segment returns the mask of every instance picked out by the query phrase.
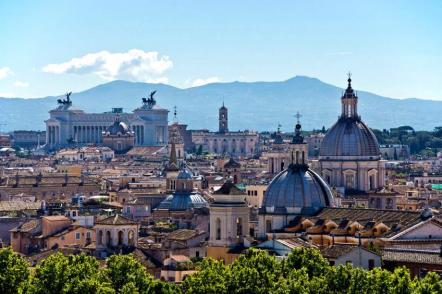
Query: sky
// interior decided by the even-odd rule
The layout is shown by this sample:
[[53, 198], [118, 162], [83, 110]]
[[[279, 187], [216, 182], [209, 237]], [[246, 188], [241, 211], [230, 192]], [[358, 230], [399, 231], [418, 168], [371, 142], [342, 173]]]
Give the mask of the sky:
[[334, 85], [345, 87], [347, 71], [352, 71], [354, 86], [359, 89], [394, 98], [420, 98], [442, 100], [442, 1], [429, 1], [253, 1], [132, 1], [100, 0], [16, 1], [0, 0], [0, 96], [29, 98], [59, 95], [68, 91], [81, 91], [115, 79], [168, 84], [184, 88], [215, 82], [248, 81], [282, 81], [298, 75], [315, 77]]

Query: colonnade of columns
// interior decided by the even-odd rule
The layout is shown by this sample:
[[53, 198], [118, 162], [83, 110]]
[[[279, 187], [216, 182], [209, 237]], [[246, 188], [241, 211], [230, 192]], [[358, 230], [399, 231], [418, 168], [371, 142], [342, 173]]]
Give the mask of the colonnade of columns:
[[107, 131], [105, 130], [109, 127], [107, 126], [73, 126], [74, 134], [73, 136], [75, 141], [79, 143], [102, 143], [102, 132]]
[[50, 145], [55, 145], [60, 143], [60, 130], [59, 126], [48, 126], [47, 129], [47, 137], [48, 137], [47, 141], [49, 144]]
[[143, 145], [144, 143], [144, 126], [140, 125], [135, 125], [131, 127], [133, 128], [132, 129], [135, 134], [135, 145]]

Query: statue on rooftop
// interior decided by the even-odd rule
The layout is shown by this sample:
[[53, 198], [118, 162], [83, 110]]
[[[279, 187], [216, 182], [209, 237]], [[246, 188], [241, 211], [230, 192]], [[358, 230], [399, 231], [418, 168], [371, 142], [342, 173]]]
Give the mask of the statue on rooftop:
[[142, 100], [143, 104], [147, 106], [148, 109], [152, 109], [153, 107], [156, 103], [155, 98], [154, 100], [154, 96], [157, 91], [155, 91], [157, 90], [153, 91], [149, 94], [149, 98], [147, 98], [143, 97]]
[[71, 101], [70, 97], [72, 93], [73, 92], [69, 92], [65, 94], [66, 99], [59, 99], [58, 98], [57, 103], [61, 105], [65, 105], [69, 106], [72, 105], [72, 99]]

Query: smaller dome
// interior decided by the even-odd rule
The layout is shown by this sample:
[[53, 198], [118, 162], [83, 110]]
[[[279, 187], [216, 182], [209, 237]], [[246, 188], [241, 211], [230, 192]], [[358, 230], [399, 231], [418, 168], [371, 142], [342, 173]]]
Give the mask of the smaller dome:
[[107, 133], [111, 135], [124, 134], [125, 134], [131, 131], [130, 130], [126, 123], [117, 120], [107, 129]]
[[275, 176], [269, 185], [263, 199], [261, 213], [266, 214], [293, 214], [310, 215], [314, 214], [324, 207], [329, 207], [333, 206], [333, 196], [329, 187], [321, 177], [316, 173], [309, 169], [307, 165], [290, 164], [289, 167]]
[[240, 163], [236, 161], [231, 157], [227, 163], [225, 163], [223, 167], [226, 168], [240, 168], [241, 166], [241, 164]]
[[183, 168], [183, 170], [182, 168], [178, 174], [177, 179], [181, 180], [185, 180], [192, 179], [192, 174], [187, 168]]
[[159, 205], [157, 209], [165, 210], [178, 211], [183, 211], [193, 209], [208, 207], [208, 203], [203, 196], [197, 193], [175, 193], [166, 197]]

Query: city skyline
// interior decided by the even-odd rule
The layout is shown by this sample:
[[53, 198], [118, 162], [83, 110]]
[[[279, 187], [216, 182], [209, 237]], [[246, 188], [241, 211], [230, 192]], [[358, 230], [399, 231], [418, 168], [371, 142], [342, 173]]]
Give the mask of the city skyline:
[[442, 46], [442, 39], [437, 31], [442, 22], [438, 17], [442, 8], [436, 0], [418, 4], [395, 1], [362, 3], [351, 1], [330, 4], [326, 2], [303, 3], [281, 2], [276, 5], [242, 2], [223, 6], [199, 1], [183, 4], [178, 2], [152, 3], [132, 1], [128, 4], [78, 1], [74, 3], [44, 1], [37, 3], [28, 2], [14, 3], [0, 2], [0, 16], [4, 20], [0, 32], [4, 41], [0, 58], [0, 96], [13, 97], [40, 97], [63, 93], [67, 90], [80, 91], [117, 79], [147, 82], [160, 82], [183, 88], [214, 82], [252, 81], [282, 81], [298, 75], [315, 77], [333, 85], [342, 85], [342, 74], [350, 70], [358, 78], [358, 89], [393, 98], [417, 98], [442, 100], [442, 57], [438, 51]]

